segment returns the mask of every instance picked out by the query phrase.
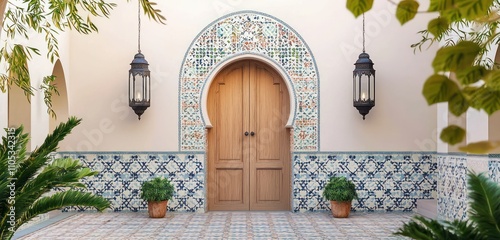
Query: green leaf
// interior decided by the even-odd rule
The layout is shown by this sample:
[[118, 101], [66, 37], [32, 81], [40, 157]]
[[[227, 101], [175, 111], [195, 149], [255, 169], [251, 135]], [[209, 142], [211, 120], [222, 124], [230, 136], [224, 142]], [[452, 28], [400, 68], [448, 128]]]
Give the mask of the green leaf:
[[500, 70], [497, 69], [490, 72], [484, 79], [485, 82], [488, 88], [489, 88], [496, 91], [500, 91]]
[[[403, 227], [399, 228], [399, 230], [393, 234], [397, 235], [409, 237], [412, 239], [426, 240], [445, 239], [459, 239], [455, 234], [448, 229], [448, 226], [451, 224], [447, 221], [440, 221], [432, 219], [428, 219], [422, 216], [414, 216], [409, 223], [404, 223]], [[473, 227], [469, 225], [469, 229], [473, 229]]]
[[465, 146], [463, 146], [459, 147], [459, 150], [465, 152], [476, 154], [484, 154], [490, 152], [495, 149], [499, 146], [499, 142], [482, 141], [481, 142], [477, 142], [468, 144]]
[[469, 216], [471, 220], [475, 222], [478, 229], [484, 236], [484, 239], [498, 239], [500, 235], [500, 185], [497, 183], [487, 178], [484, 173], [477, 175], [469, 171], [468, 186], [468, 196], [470, 200]]
[[464, 95], [460, 92], [458, 92], [450, 98], [448, 102], [448, 107], [450, 112], [456, 116], [459, 116], [465, 112], [466, 112], [469, 107], [469, 104], [467, 100]]
[[442, 34], [446, 32], [446, 31], [449, 27], [449, 21], [445, 18], [439, 17], [429, 21], [427, 29], [432, 34], [437, 38], [441, 36]]
[[483, 109], [489, 115], [493, 114], [496, 111], [500, 109], [500, 91], [491, 89], [491, 88], [483, 86], [472, 93], [470, 101], [470, 105], [473, 107], [477, 109]]
[[373, 0], [347, 0], [346, 6], [348, 10], [352, 12], [353, 13], [355, 17], [357, 17], [371, 9], [373, 5]]
[[462, 94], [464, 94], [469, 101], [470, 108], [471, 107], [472, 107], [476, 109], [481, 109], [481, 106], [476, 99], [473, 98], [476, 96], [476, 91], [482, 91], [482, 88], [484, 87], [471, 86], [467, 86], [462, 89]]
[[454, 46], [449, 46], [440, 48], [437, 52], [432, 64], [435, 72], [442, 71], [456, 71], [460, 69], [464, 69], [471, 66], [479, 53], [481, 51], [481, 47], [476, 43], [469, 41], [462, 41]]
[[493, 0], [460, 0], [455, 3], [457, 7], [460, 11], [462, 15], [462, 17], [468, 20], [474, 20], [478, 18], [483, 17], [486, 15], [488, 15], [488, 11], [492, 4], [493, 4]]
[[332, 176], [327, 183], [322, 194], [327, 200], [334, 201], [351, 201], [358, 198], [355, 184], [350, 180], [349, 180], [344, 176]]
[[419, 5], [418, 1], [412, 0], [404, 0], [400, 2], [399, 3], [397, 7], [396, 14], [397, 18], [401, 24], [402, 25], [407, 22], [414, 18], [417, 13]]
[[428, 11], [439, 11], [447, 9], [453, 7], [453, 0], [430, 0], [430, 3]]
[[459, 9], [457, 8], [450, 8], [440, 12], [440, 16], [447, 19], [450, 22], [461, 22], [463, 19], [462, 15]]
[[459, 143], [463, 141], [465, 136], [465, 130], [460, 127], [456, 125], [451, 125], [442, 130], [442, 131], [440, 135], [440, 139], [444, 142], [453, 145]]
[[462, 70], [457, 70], [456, 75], [457, 79], [459, 80], [461, 84], [466, 85], [474, 83], [478, 81], [484, 77], [488, 72], [488, 71], [485, 67], [481, 66], [471, 66], [473, 67], [469, 67]]
[[446, 102], [459, 91], [457, 84], [444, 75], [434, 74], [425, 81], [423, 88], [423, 94], [426, 99], [428, 104], [431, 105], [440, 102]]
[[68, 206], [84, 206], [93, 207], [101, 212], [110, 207], [110, 202], [104, 198], [93, 194], [88, 192], [84, 192], [73, 190], [68, 190], [63, 192], [57, 192], [49, 196], [42, 197], [33, 202], [29, 209], [21, 215], [19, 221], [22, 222], [26, 222], [36, 216], [40, 214], [46, 213], [53, 210]]

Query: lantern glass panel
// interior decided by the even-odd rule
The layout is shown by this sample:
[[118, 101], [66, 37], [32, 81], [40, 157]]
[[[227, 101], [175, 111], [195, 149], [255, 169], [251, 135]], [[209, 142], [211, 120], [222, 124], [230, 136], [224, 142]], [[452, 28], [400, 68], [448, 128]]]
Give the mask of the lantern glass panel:
[[373, 101], [375, 97], [374, 86], [374, 76], [365, 74], [362, 74], [355, 76], [354, 83], [354, 89], [353, 96], [354, 96], [353, 100], [356, 101], [360, 101], [364, 102], [369, 101]]
[[136, 75], [135, 79], [134, 80], [134, 99], [136, 102], [140, 102], [143, 101], [145, 95], [144, 92], [144, 81], [141, 75]]
[[144, 100], [149, 102], [150, 100], [150, 93], [151, 95], [150, 90], [151, 92], [150, 85], [150, 79], [149, 74], [143, 77], [144, 85], [144, 93], [143, 98]]

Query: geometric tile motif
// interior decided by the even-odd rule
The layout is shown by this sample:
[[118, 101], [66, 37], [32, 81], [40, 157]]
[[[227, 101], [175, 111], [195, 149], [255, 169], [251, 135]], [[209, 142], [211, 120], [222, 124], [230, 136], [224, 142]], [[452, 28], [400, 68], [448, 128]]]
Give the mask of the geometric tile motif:
[[330, 209], [330, 204], [322, 196], [323, 189], [332, 175], [345, 176], [354, 182], [359, 199], [353, 201], [352, 210], [357, 211], [411, 211], [416, 208], [416, 199], [431, 199], [436, 197], [437, 175], [437, 163], [433, 154], [419, 153], [410, 153], [406, 154], [392, 153], [385, 154], [379, 153], [360, 154], [356, 153], [346, 153], [342, 154], [334, 153], [295, 153], [293, 157], [293, 195], [292, 208], [294, 212], [325, 210]]
[[498, 183], [500, 183], [500, 159], [498, 158], [490, 158], [489, 163], [489, 178]]
[[206, 213], [167, 213], [166, 218], [149, 218], [147, 213], [79, 213], [52, 224], [41, 229], [18, 238], [22, 240], [57, 239], [140, 239], [144, 240], [155, 239], [386, 239], [402, 239], [392, 235], [405, 222], [409, 222], [414, 213], [373, 213], [357, 212], [353, 213], [346, 219], [335, 219], [329, 212], [303, 213], [281, 212], [251, 212], [239, 211], [219, 212], [215, 211]]
[[[83, 165], [100, 172], [97, 175], [83, 179], [82, 182], [86, 184], [88, 191], [101, 196], [107, 199], [111, 202], [111, 210], [116, 212], [121, 211], [134, 211], [147, 210], [147, 203], [140, 198], [140, 189], [143, 182], [157, 176], [162, 176], [169, 179], [174, 184], [175, 192], [173, 198], [168, 204], [168, 211], [195, 212], [204, 212], [205, 204], [205, 190], [204, 185], [205, 179], [204, 154], [170, 153], [142, 153], [138, 154], [114, 153], [59, 153], [57, 157], [68, 157], [80, 160]], [[80, 208], [70, 207], [62, 211], [83, 211], [89, 208]]]
[[462, 220], [467, 218], [467, 156], [437, 155], [438, 165], [438, 200], [437, 204], [438, 214], [438, 219], [451, 221], [457, 219]]
[[317, 67], [310, 49], [297, 32], [281, 21], [271, 16], [261, 13], [250, 11], [234, 13], [219, 19], [208, 25], [194, 40], [185, 55], [179, 75], [179, 151], [205, 151], [206, 147], [205, 127], [201, 112], [201, 93], [210, 75], [216, 67], [230, 59], [242, 54], [253, 54], [267, 59], [275, 63], [286, 75], [293, 90], [290, 94], [296, 103], [292, 140], [293, 144], [292, 151], [314, 151], [318, 149], [319, 129], [319, 84]]

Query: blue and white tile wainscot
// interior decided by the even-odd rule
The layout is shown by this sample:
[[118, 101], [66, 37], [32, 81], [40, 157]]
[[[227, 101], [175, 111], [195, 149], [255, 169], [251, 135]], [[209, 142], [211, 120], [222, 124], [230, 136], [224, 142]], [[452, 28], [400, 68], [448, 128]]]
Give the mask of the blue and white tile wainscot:
[[[336, 152], [309, 152], [299, 153], [295, 152], [292, 159], [292, 211], [297, 212], [329, 210], [329, 204], [321, 195], [324, 187], [330, 176], [335, 174], [344, 175], [355, 182], [359, 196], [358, 200], [354, 201], [353, 211], [412, 211], [416, 206], [416, 199], [427, 199], [436, 197], [437, 178], [437, 165], [435, 154], [421, 153], [392, 152], [388, 153], [372, 152], [365, 153], [353, 152], [340, 153]], [[140, 199], [140, 189], [141, 183], [155, 176], [165, 176], [173, 181], [176, 191], [174, 197], [169, 203], [169, 211], [192, 212], [204, 212], [206, 207], [206, 184], [205, 154], [201, 152], [196, 153], [174, 152], [155, 152], [151, 153], [139, 152], [134, 153], [122, 152], [81, 152], [77, 153], [61, 152], [56, 157], [68, 157], [79, 159], [83, 164], [101, 173], [84, 180], [89, 191], [102, 196], [110, 200], [112, 204], [111, 211], [142, 211], [147, 209], [146, 202]], [[63, 211], [85, 211], [85, 208], [68, 208]]]
[[[203, 153], [167, 152], [147, 153], [107, 152], [91, 152], [70, 153], [60, 152], [55, 157], [69, 157], [75, 159], [79, 159], [83, 164], [100, 173], [95, 176], [84, 179], [83, 181], [87, 186], [87, 190], [98, 195], [102, 196], [111, 202], [111, 210], [116, 212], [123, 211], [138, 211], [147, 210], [147, 203], [140, 198], [140, 190], [142, 182], [156, 176], [163, 176], [171, 180], [175, 188], [175, 193], [172, 200], [168, 204], [169, 211], [195, 212], [205, 212], [205, 156]], [[88, 208], [73, 208], [65, 208], [63, 211], [84, 211]]]
[[489, 162], [488, 166], [489, 170], [489, 177], [494, 181], [498, 183], [500, 183], [500, 154], [491, 154], [489, 157]]
[[359, 199], [353, 201], [353, 211], [411, 211], [416, 207], [416, 199], [428, 199], [436, 197], [437, 175], [437, 163], [434, 154], [424, 153], [413, 153], [391, 152], [387, 153], [371, 152], [365, 153], [348, 152], [344, 153], [294, 153], [293, 158], [293, 211], [314, 211], [330, 209], [329, 202], [322, 197], [322, 192], [331, 175], [343, 175], [355, 183]]

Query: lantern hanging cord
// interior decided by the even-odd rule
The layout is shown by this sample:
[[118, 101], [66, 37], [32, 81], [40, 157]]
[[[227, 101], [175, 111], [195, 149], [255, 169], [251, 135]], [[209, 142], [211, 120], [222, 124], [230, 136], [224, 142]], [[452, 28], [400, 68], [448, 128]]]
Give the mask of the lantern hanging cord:
[[363, 29], [362, 27], [363, 40], [362, 44], [363, 50], [362, 50], [364, 54], [365, 52], [365, 15], [363, 12]]
[[140, 4], [140, 0], [138, 0], [138, 52], [141, 53], [140, 42], [141, 25], [140, 10], [141, 5]]

